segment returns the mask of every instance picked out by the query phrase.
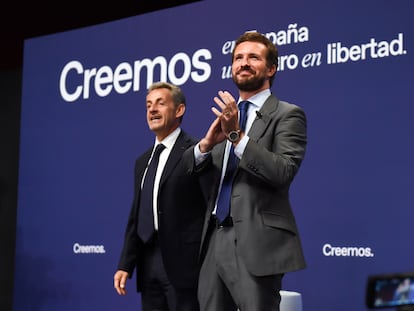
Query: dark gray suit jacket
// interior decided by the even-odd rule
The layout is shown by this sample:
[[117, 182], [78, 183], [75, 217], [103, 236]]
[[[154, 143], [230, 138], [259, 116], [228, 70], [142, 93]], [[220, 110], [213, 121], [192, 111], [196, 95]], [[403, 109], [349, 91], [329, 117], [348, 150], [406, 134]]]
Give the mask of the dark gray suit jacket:
[[[304, 111], [297, 106], [279, 100], [271, 94], [265, 102], [248, 133], [250, 139], [244, 152], [235, 175], [232, 191], [231, 202], [231, 209], [237, 240], [237, 252], [243, 259], [249, 271], [256, 276], [260, 276], [284, 273], [301, 269], [305, 267], [305, 262], [298, 230], [289, 199], [289, 188], [299, 168], [304, 157], [307, 141], [306, 118]], [[195, 168], [193, 150], [186, 152], [186, 162], [193, 173], [199, 175], [203, 190], [208, 201], [203, 234], [204, 242], [211, 213], [212, 213], [219, 186], [225, 142], [214, 147], [209, 158], [199, 166]]]
[[[159, 230], [158, 234], [164, 265], [170, 281], [177, 288], [196, 288], [199, 274], [199, 252], [204, 216], [206, 207], [197, 177], [188, 175], [181, 159], [184, 151], [192, 146], [197, 142], [184, 132], [182, 130], [170, 154], [160, 180], [158, 202]], [[137, 217], [139, 208], [140, 188], [142, 177], [152, 151], [152, 147], [136, 160], [135, 167], [135, 194], [125, 233], [124, 243], [118, 266], [119, 269], [129, 272], [131, 277], [135, 267], [137, 272], [137, 291], [141, 290], [142, 286], [140, 278], [142, 266], [141, 262], [143, 249], [142, 244], [137, 234]]]

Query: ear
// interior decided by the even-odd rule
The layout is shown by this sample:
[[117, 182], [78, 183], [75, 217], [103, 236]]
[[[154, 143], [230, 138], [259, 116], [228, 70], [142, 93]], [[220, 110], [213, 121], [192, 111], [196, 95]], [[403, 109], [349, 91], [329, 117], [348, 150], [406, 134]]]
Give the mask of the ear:
[[176, 118], [179, 118], [183, 116], [185, 112], [185, 105], [182, 103], [178, 105], [176, 109]]
[[270, 78], [271, 77], [274, 75], [275, 75], [277, 68], [275, 64], [272, 65], [272, 66], [268, 68], [267, 76]]

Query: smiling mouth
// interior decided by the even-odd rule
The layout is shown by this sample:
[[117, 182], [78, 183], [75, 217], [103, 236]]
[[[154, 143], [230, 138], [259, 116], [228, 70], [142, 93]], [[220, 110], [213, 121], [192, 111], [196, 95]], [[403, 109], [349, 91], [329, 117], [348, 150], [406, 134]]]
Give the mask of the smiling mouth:
[[248, 69], [244, 69], [237, 72], [239, 73], [236, 74], [241, 75], [249, 74], [254, 75], [254, 72], [251, 70]]

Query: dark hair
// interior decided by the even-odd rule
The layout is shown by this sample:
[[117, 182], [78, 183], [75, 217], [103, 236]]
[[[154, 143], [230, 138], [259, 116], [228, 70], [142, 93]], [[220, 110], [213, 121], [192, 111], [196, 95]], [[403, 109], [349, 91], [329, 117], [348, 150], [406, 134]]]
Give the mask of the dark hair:
[[156, 89], [166, 88], [166, 89], [170, 90], [175, 106], [177, 106], [181, 103], [185, 105], [186, 104], [186, 100], [184, 94], [181, 89], [177, 86], [167, 82], [154, 82], [148, 89], [148, 90], [147, 94]]
[[[256, 42], [261, 43], [266, 46], [267, 50], [266, 61], [267, 65], [269, 68], [273, 65], [275, 65], [277, 70], [278, 64], [278, 50], [276, 46], [269, 39], [263, 35], [257, 32], [246, 32], [240, 36], [235, 42], [234, 48], [232, 52], [232, 64], [234, 59], [234, 55], [236, 48], [240, 43], [249, 41], [252, 42]], [[270, 79], [270, 85], [272, 85], [276, 72]]]

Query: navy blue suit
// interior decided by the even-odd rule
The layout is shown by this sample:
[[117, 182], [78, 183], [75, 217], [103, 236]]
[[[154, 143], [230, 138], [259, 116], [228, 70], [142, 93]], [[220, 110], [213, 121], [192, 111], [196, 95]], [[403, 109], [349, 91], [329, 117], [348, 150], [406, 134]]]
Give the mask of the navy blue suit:
[[[158, 241], [162, 256], [162, 260], [169, 280], [176, 289], [196, 289], [198, 280], [200, 266], [199, 253], [205, 210], [205, 204], [197, 177], [188, 174], [181, 160], [183, 152], [198, 142], [181, 130], [167, 161], [161, 177], [158, 195], [158, 216], [159, 222]], [[124, 243], [118, 266], [119, 270], [128, 271], [130, 278], [136, 268], [137, 291], [142, 291], [142, 274], [146, 268], [142, 261], [145, 247], [137, 235], [137, 227], [139, 211], [140, 193], [140, 184], [152, 151], [152, 147], [136, 160], [135, 167], [135, 190], [133, 202], [126, 229]]]

